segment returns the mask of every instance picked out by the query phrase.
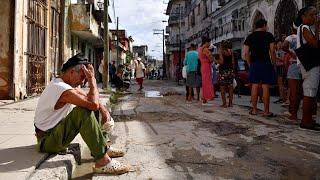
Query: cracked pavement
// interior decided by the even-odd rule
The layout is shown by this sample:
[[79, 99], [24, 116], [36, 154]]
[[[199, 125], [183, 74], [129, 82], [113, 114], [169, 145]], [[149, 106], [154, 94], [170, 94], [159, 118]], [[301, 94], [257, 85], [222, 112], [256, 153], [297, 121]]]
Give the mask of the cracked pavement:
[[[184, 87], [165, 81], [146, 81], [145, 91], [156, 90], [165, 96], [161, 98], [147, 98], [143, 95], [135, 92], [122, 98], [112, 113], [116, 122], [115, 131], [112, 137], [114, 147], [122, 148], [128, 153], [122, 158], [117, 158], [122, 162], [128, 162], [132, 167], [132, 171], [127, 174], [115, 176], [92, 174], [88, 168], [83, 168], [81, 175], [77, 178], [92, 179], [320, 179], [320, 138], [319, 133], [302, 130], [296, 126], [287, 124], [284, 117], [280, 116], [268, 119], [261, 116], [252, 116], [248, 114], [248, 108], [236, 105], [232, 108], [224, 109], [219, 107], [220, 102], [219, 98], [211, 102], [211, 106], [203, 106], [199, 103], [185, 103]], [[88, 160], [83, 166], [88, 166]]]

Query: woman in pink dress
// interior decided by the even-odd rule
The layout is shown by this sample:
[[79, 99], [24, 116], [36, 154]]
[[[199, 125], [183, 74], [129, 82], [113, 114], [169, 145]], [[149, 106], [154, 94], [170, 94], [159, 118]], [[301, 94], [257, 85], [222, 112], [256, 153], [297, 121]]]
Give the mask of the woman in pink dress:
[[213, 61], [213, 57], [209, 49], [208, 49], [210, 45], [210, 39], [206, 37], [202, 37], [202, 43], [201, 48], [200, 46], [198, 50], [199, 58], [201, 63], [201, 67], [202, 85], [202, 97], [203, 105], [205, 105], [206, 104], [208, 100], [212, 100], [214, 97], [214, 88], [212, 82], [212, 74], [211, 65]]

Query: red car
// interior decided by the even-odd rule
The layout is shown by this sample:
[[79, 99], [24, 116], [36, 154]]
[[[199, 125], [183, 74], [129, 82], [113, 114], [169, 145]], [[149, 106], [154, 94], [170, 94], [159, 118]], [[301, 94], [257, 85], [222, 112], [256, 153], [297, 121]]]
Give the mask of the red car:
[[237, 69], [236, 76], [237, 86], [236, 91], [238, 91], [238, 94], [243, 93], [247, 94], [250, 90], [250, 84], [248, 79], [249, 75], [249, 67], [247, 63], [247, 62], [242, 59], [238, 59], [237, 64]]

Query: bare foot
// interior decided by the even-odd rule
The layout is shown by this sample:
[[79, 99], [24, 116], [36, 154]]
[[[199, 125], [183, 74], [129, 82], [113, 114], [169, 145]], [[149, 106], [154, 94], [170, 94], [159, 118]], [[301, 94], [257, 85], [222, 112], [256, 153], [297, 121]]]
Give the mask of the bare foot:
[[229, 107], [225, 104], [221, 104], [223, 105], [220, 105], [220, 107], [225, 108]]
[[97, 168], [103, 167], [104, 166], [110, 162], [111, 160], [111, 159], [107, 154], [107, 152], [104, 157], [96, 161], [95, 166]]

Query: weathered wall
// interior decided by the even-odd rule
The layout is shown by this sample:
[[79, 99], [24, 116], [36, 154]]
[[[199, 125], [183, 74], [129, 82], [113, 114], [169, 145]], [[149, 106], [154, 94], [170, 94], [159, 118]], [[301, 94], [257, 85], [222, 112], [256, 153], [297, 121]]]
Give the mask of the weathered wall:
[[12, 52], [12, 47], [10, 43], [12, 39], [13, 28], [13, 24], [12, 11], [15, 9], [12, 9], [13, 4], [14, 3], [9, 0], [2, 0], [0, 8], [0, 19], [1, 23], [0, 30], [0, 99], [9, 99], [12, 81], [12, 63], [13, 59]]
[[69, 58], [72, 56], [71, 45], [71, 37], [70, 22], [71, 8], [70, 9], [71, 3], [71, 1], [69, 0], [65, 0], [65, 5], [64, 22], [64, 32], [63, 37], [64, 35], [63, 42], [63, 48], [62, 46], [63, 53], [63, 57], [62, 61], [65, 62]]

